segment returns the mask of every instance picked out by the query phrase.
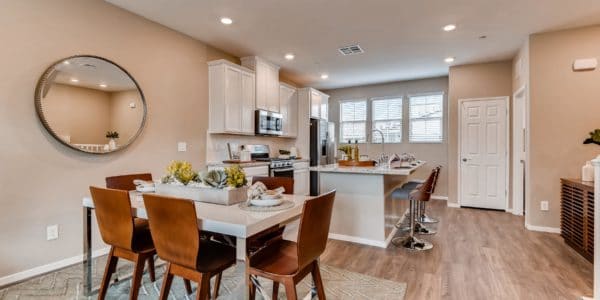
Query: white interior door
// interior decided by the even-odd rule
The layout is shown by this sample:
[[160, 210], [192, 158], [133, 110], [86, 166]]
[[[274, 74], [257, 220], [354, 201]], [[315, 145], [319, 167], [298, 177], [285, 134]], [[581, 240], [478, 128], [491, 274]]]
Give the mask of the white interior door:
[[505, 210], [507, 205], [507, 126], [507, 98], [478, 99], [461, 101], [460, 128], [460, 192], [460, 206]]
[[523, 87], [514, 94], [513, 100], [512, 143], [513, 154], [512, 167], [512, 212], [516, 215], [523, 215], [525, 211], [526, 161], [527, 114], [526, 87]]

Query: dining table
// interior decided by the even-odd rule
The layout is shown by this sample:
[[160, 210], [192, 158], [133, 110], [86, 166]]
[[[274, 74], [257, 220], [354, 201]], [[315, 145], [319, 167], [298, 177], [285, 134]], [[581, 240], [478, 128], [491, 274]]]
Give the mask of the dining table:
[[[200, 230], [214, 232], [235, 238], [236, 255], [238, 262], [246, 263], [246, 239], [265, 230], [277, 225], [284, 225], [299, 219], [302, 214], [304, 202], [315, 197], [302, 195], [290, 195], [284, 194], [282, 200], [294, 202], [292, 207], [275, 211], [251, 211], [243, 209], [237, 204], [229, 206], [195, 201], [195, 207], [198, 220], [198, 226]], [[83, 287], [83, 293], [87, 296], [91, 295], [94, 290], [92, 279], [92, 221], [94, 206], [91, 196], [87, 196], [82, 199], [83, 213], [83, 270], [84, 274]], [[144, 193], [131, 190], [130, 195], [133, 216], [140, 218], [147, 219], [147, 214], [144, 206], [143, 197]]]

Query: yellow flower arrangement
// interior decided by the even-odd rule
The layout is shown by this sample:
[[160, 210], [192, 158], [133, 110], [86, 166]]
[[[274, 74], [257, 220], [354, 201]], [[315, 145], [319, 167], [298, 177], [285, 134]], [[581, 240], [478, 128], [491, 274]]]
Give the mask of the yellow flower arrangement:
[[198, 176], [197, 172], [193, 171], [192, 166], [189, 162], [183, 161], [172, 161], [168, 166], [166, 170], [168, 175], [164, 176], [168, 179], [166, 180], [172, 179], [176, 179], [180, 182], [185, 185], [192, 181], [197, 180]]
[[233, 166], [225, 168], [224, 170], [227, 177], [227, 184], [231, 187], [237, 188], [246, 185], [247, 183], [246, 175], [242, 168], [239, 167], [239, 165], [233, 165]]

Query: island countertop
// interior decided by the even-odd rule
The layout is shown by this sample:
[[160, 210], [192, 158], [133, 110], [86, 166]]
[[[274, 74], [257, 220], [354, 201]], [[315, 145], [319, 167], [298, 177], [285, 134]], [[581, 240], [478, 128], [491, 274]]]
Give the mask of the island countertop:
[[410, 167], [402, 168], [373, 167], [352, 167], [340, 166], [337, 164], [333, 164], [318, 166], [310, 167], [310, 171], [314, 171], [328, 173], [349, 173], [354, 174], [377, 175], [392, 175], [407, 176], [411, 174], [426, 163], [425, 161], [416, 161], [418, 162]]

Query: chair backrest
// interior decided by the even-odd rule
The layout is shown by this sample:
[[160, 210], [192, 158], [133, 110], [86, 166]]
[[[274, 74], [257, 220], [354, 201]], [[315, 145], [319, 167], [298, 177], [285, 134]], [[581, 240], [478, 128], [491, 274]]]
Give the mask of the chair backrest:
[[99, 228], [103, 241], [109, 245], [128, 250], [132, 250], [132, 244], [134, 232], [134, 224], [133, 217], [131, 213], [131, 204], [128, 192], [123, 190], [107, 189], [95, 187], [90, 187], [90, 190], [95, 209], [96, 216]]
[[298, 245], [298, 263], [299, 267], [303, 267], [310, 263], [317, 258], [324, 252], [327, 242], [332, 212], [336, 190], [330, 192], [319, 196], [304, 203], [303, 212], [300, 223], [298, 237], [297, 241]]
[[427, 179], [419, 188], [422, 192], [427, 193], [431, 195], [434, 192], [437, 181], [441, 167], [442, 166], [438, 166], [434, 168], [433, 168], [428, 178]]
[[433, 181], [433, 185], [431, 190], [431, 194], [433, 194], [435, 191], [440, 174], [442, 166], [440, 165], [439, 165], [435, 168], [434, 169], [435, 173], [435, 177]]
[[106, 177], [106, 187], [112, 189], [124, 190], [128, 191], [137, 189], [133, 182], [133, 181], [137, 179], [148, 181], [152, 181], [152, 175], [149, 173], [142, 173], [140, 174], [132, 174]]
[[200, 245], [200, 232], [198, 226], [194, 202], [189, 200], [163, 196], [152, 194], [145, 194], [143, 197], [153, 242], [155, 246], [158, 256], [163, 260], [183, 266], [195, 269], [197, 263], [198, 253]]
[[275, 189], [279, 187], [284, 187], [285, 191], [284, 194], [294, 194], [294, 179], [287, 177], [266, 177], [254, 176], [252, 179], [252, 184], [259, 181], [263, 183], [269, 189]]

